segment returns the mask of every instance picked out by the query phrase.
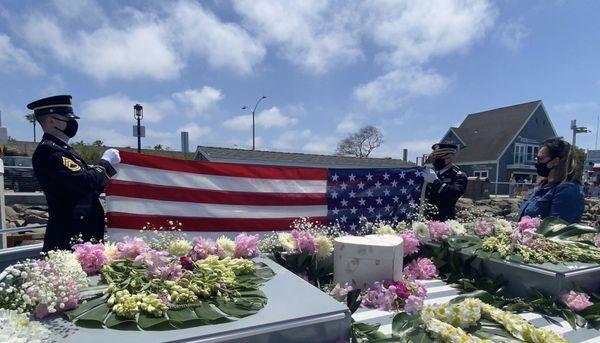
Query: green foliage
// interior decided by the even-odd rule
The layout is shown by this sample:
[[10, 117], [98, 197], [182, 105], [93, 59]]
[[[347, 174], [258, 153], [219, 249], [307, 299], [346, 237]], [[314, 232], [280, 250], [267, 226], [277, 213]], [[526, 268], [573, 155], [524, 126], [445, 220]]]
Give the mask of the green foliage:
[[101, 145], [99, 146], [94, 144], [100, 143], [99, 144], [103, 144], [103, 142], [98, 140], [90, 145], [86, 144], [82, 141], [76, 142], [71, 145], [76, 152], [83, 158], [86, 163], [92, 164], [99, 160], [103, 153], [104, 149]]

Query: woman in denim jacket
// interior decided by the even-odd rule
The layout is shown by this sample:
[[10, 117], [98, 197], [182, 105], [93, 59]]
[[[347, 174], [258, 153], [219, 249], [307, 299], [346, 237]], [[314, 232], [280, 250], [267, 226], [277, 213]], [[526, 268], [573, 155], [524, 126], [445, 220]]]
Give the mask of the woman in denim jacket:
[[525, 198], [519, 209], [519, 219], [525, 216], [546, 218], [552, 216], [558, 217], [570, 223], [576, 223], [580, 221], [584, 208], [584, 196], [581, 185], [577, 180], [573, 160], [573, 152], [569, 143], [557, 137], [548, 139], [542, 144], [538, 152], [535, 165], [537, 172], [543, 179]]

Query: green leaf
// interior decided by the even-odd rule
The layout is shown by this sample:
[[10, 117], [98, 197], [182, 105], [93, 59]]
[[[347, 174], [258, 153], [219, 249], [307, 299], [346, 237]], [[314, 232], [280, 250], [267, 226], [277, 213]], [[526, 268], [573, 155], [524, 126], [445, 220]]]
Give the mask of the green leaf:
[[200, 306], [193, 308], [198, 318], [210, 322], [217, 321], [228, 320], [225, 315], [217, 311], [211, 307], [210, 303], [204, 301]]
[[406, 337], [411, 333], [418, 329], [420, 321], [420, 317], [416, 315], [410, 315], [404, 312], [395, 315], [392, 321], [392, 335], [399, 337]]
[[71, 321], [79, 316], [92, 309], [103, 304], [107, 302], [107, 298], [106, 296], [102, 296], [95, 299], [87, 301], [87, 302], [80, 304], [77, 308], [73, 309], [75, 310], [67, 311], [64, 313], [67, 317]]
[[481, 300], [487, 303], [494, 304], [494, 299], [493, 295], [486, 291], [481, 289], [472, 292], [460, 294], [460, 295], [454, 298], [449, 302], [454, 303], [456, 303], [461, 301], [467, 298], [476, 298]]
[[136, 319], [121, 318], [117, 316], [114, 312], [111, 312], [108, 316], [105, 322], [105, 326], [109, 328], [133, 328], [133, 326], [137, 327]]
[[599, 315], [600, 315], [600, 303], [596, 303], [588, 307], [584, 310], [583, 310], [581, 314], [584, 316]]
[[558, 225], [563, 226], [569, 225], [569, 223], [557, 217], [552, 216], [550, 217], [546, 217], [540, 224], [540, 225], [536, 231], [539, 234], [546, 236], [546, 234]]
[[156, 317], [149, 315], [145, 313], [141, 313], [139, 316], [138, 320], [138, 324], [141, 328], [145, 330], [158, 327], [163, 325], [169, 327], [167, 324], [169, 323], [169, 319], [164, 316], [160, 317]]
[[109, 307], [105, 303], [96, 307], [82, 315], [77, 319], [78, 323], [81, 321], [85, 321], [89, 322], [89, 324], [93, 325], [97, 325], [101, 328], [107, 316], [111, 311]]
[[240, 318], [248, 316], [256, 313], [259, 311], [256, 309], [246, 309], [238, 305], [232, 301], [226, 301], [218, 297], [216, 307], [221, 311], [229, 315]]
[[188, 321], [197, 320], [199, 319], [195, 312], [190, 308], [182, 308], [184, 309], [173, 310], [169, 310], [167, 311], [167, 315], [169, 319], [172, 323], [184, 323]]

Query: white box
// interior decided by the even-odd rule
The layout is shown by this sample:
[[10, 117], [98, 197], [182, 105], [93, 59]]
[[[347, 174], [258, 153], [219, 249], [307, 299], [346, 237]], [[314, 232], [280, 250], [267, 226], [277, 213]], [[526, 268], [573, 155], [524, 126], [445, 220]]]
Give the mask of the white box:
[[334, 239], [334, 282], [342, 284], [348, 283], [354, 287], [366, 289], [372, 285], [374, 281], [391, 280], [397, 281], [401, 279], [402, 275], [403, 261], [403, 241], [402, 237], [394, 235], [369, 235], [364, 237], [354, 236], [345, 236]]

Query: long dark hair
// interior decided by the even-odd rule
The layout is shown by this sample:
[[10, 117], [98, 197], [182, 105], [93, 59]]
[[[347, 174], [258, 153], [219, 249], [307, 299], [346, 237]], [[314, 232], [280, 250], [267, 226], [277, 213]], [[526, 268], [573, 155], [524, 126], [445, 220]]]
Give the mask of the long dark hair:
[[556, 171], [557, 179], [561, 182], [568, 181], [581, 183], [581, 178], [578, 174], [578, 169], [576, 165], [577, 163], [574, 158], [575, 152], [571, 144], [566, 141], [561, 137], [552, 137], [545, 140], [541, 145], [544, 146], [548, 149], [551, 159], [558, 158], [560, 163], [552, 169], [558, 170]]

